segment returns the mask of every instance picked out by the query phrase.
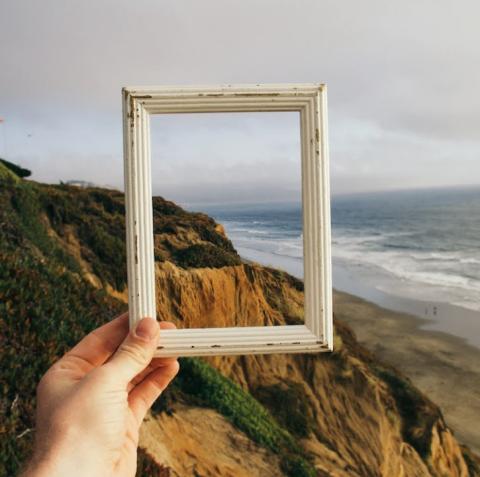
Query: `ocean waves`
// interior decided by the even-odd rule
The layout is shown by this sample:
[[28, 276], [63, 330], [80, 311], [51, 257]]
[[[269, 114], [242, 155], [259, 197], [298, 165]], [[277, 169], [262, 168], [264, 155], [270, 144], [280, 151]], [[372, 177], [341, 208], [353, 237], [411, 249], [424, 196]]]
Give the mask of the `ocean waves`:
[[[344, 268], [350, 268], [360, 280], [368, 280], [370, 286], [395, 295], [418, 299], [445, 302], [480, 311], [480, 249], [478, 243], [480, 232], [480, 189], [464, 190], [448, 190], [442, 191], [413, 191], [353, 196], [334, 199], [332, 205], [332, 250], [334, 262], [341, 263]], [[292, 204], [280, 207], [258, 206], [253, 209], [243, 208], [227, 208], [208, 212], [224, 225], [228, 235], [236, 247], [242, 250], [243, 254], [269, 265], [286, 267], [287, 271], [299, 270], [303, 264], [303, 244], [300, 206]]]
[[[478, 240], [480, 229], [480, 188], [392, 192], [340, 198], [333, 202], [333, 253], [336, 258], [352, 265], [363, 267], [378, 275], [376, 288], [398, 295], [419, 299], [442, 301], [480, 311], [479, 293], [480, 289], [480, 250]], [[385, 273], [390, 278], [385, 280]]]
[[[349, 233], [335, 230], [332, 249], [334, 258], [342, 261], [350, 267], [365, 267], [370, 275], [376, 273], [379, 278], [376, 288], [383, 291], [400, 295], [406, 295], [416, 299], [445, 301], [475, 310], [480, 310], [480, 303], [478, 299], [480, 292], [480, 259], [471, 256], [468, 251], [454, 252], [420, 251], [411, 244], [406, 244], [401, 247], [389, 245], [390, 236], [376, 236], [373, 242], [371, 236], [351, 237]], [[380, 279], [386, 274], [390, 274], [390, 280]]]

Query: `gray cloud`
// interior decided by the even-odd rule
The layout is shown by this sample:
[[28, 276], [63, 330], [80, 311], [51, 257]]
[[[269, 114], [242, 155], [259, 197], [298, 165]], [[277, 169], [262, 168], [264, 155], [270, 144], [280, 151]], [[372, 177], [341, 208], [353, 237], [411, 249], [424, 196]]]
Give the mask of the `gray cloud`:
[[154, 116], [151, 121], [152, 149], [152, 180], [154, 192], [181, 202], [217, 202], [222, 199], [237, 202], [266, 201], [289, 201], [301, 199], [300, 128], [299, 113], [252, 113], [165, 115]]
[[[6, 119], [3, 127], [7, 145], [0, 143], [0, 153], [33, 168], [37, 179], [53, 181], [78, 178], [119, 186], [122, 181], [122, 153], [120, 88], [127, 84], [197, 84], [326, 81], [329, 87], [331, 157], [333, 190], [339, 192], [385, 188], [478, 183], [480, 175], [480, 96], [476, 90], [480, 81], [480, 31], [477, 26], [480, 6], [476, 1], [421, 0], [414, 2], [357, 1], [278, 1], [165, 0], [78, 2], [59, 0], [4, 0], [0, 4], [0, 115]], [[283, 133], [279, 124], [277, 138], [270, 134], [271, 147], [260, 150], [273, 155]], [[266, 171], [274, 157], [262, 157], [259, 169]], [[283, 167], [270, 176], [282, 181]], [[166, 127], [165, 134], [176, 134], [174, 126]], [[232, 137], [231, 127], [223, 130], [227, 137]], [[196, 178], [185, 173], [185, 183]]]

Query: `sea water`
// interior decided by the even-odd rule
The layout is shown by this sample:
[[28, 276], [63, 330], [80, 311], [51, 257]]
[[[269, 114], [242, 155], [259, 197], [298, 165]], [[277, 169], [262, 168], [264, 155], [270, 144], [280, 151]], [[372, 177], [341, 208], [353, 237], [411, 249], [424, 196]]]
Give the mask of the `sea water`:
[[[480, 188], [453, 188], [370, 193], [332, 197], [332, 250], [334, 269], [334, 287], [361, 294], [358, 287], [365, 286], [397, 296], [453, 304], [472, 310], [480, 310]], [[215, 205], [203, 206], [201, 210], [208, 213], [224, 226], [229, 237], [242, 257], [286, 270], [301, 278], [303, 274], [303, 242], [301, 204], [289, 203]]]

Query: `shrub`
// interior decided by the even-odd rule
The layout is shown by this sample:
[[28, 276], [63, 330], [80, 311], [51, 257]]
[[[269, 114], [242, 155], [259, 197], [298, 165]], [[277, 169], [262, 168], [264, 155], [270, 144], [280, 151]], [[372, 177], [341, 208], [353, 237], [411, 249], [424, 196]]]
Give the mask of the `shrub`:
[[281, 460], [281, 468], [287, 476], [296, 477], [317, 477], [317, 473], [314, 467], [308, 462], [304, 458], [297, 456], [293, 455], [284, 455]]
[[299, 437], [307, 437], [311, 431], [311, 426], [310, 424], [312, 417], [310, 409], [308, 405], [309, 400], [302, 386], [298, 383], [286, 381], [285, 382], [276, 384], [269, 386], [259, 386], [253, 391], [253, 395], [267, 408], [270, 410], [280, 424], [287, 429], [292, 434]]
[[4, 159], [0, 159], [0, 163], [2, 164], [13, 173], [20, 178], [28, 177], [31, 175], [31, 171], [27, 169], [25, 169], [19, 166]]
[[405, 441], [412, 445], [424, 460], [428, 457], [430, 450], [431, 434], [433, 425], [441, 416], [439, 409], [431, 403], [415, 388], [410, 383], [408, 378], [398, 375], [395, 370], [386, 368], [381, 368], [377, 366], [375, 370], [378, 377], [386, 383], [395, 400], [396, 406], [402, 419], [402, 434]]
[[205, 267], [216, 268], [220, 268], [226, 266], [241, 265], [241, 259], [237, 254], [228, 252], [223, 249], [209, 243], [198, 243], [185, 248], [176, 250], [173, 254], [173, 258], [178, 265], [184, 268], [201, 268]]

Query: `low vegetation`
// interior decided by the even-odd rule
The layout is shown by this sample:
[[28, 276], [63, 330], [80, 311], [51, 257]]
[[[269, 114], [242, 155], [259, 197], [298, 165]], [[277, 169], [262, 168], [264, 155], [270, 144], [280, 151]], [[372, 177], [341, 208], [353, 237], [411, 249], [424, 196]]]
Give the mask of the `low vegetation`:
[[237, 255], [208, 243], [198, 243], [175, 251], [173, 255], [175, 262], [180, 266], [184, 268], [201, 268], [205, 267], [216, 268], [220, 268], [226, 266], [238, 265], [242, 263], [240, 257]]
[[309, 404], [309, 399], [305, 392], [303, 387], [298, 383], [286, 381], [269, 386], [259, 386], [252, 392], [253, 396], [267, 408], [275, 417], [277, 421], [293, 435], [300, 438], [308, 437], [311, 431], [311, 424], [313, 420]]
[[28, 177], [31, 175], [31, 171], [27, 169], [21, 167], [4, 159], [0, 158], [0, 164], [1, 164], [7, 169], [14, 173], [17, 177], [21, 178]]
[[407, 378], [403, 376], [399, 376], [395, 370], [384, 367], [376, 367], [377, 376], [383, 380], [388, 386], [395, 400], [397, 409], [402, 419], [402, 434], [405, 441], [412, 445], [423, 459], [429, 458], [432, 427], [441, 416], [439, 409], [414, 387]]
[[3, 371], [0, 386], [1, 437], [0, 442], [0, 475], [14, 476], [31, 451], [34, 423], [35, 389], [40, 377], [53, 362], [90, 330], [119, 313], [123, 306], [105, 294], [104, 290], [96, 290], [79, 276], [72, 257], [64, 261], [65, 256], [55, 241], [49, 237], [38, 214], [35, 187], [25, 182], [8, 186], [4, 182], [0, 184], [0, 318], [0, 367]]
[[[102, 289], [96, 289], [84, 278], [81, 264], [63, 247], [71, 227], [80, 241], [82, 259], [88, 262], [101, 280], [122, 290], [126, 283], [124, 246], [123, 197], [119, 192], [96, 189], [81, 189], [67, 185], [51, 186], [16, 179], [9, 169], [0, 164], [0, 336], [2, 380], [0, 387], [1, 438], [0, 443], [0, 477], [15, 475], [30, 453], [34, 432], [35, 385], [51, 364], [88, 332], [124, 310], [124, 305], [110, 296]], [[172, 389], [156, 406], [157, 412], [165, 410], [165, 399], [181, 399], [217, 410], [257, 443], [279, 454], [286, 475], [301, 477], [315, 476], [313, 468], [294, 438], [257, 400], [200, 359], [183, 359], [181, 372]], [[201, 240], [214, 239], [211, 245], [193, 244], [183, 251], [173, 250], [170, 257], [182, 267], [209, 266], [237, 263], [238, 257], [229, 240], [215, 230], [216, 222], [203, 214], [191, 214], [158, 197], [154, 201], [155, 227], [167, 231], [192, 223]], [[144, 452], [140, 452], [138, 476], [168, 476], [167, 470], [161, 468]]]
[[[255, 442], [279, 455], [282, 468], [287, 476], [296, 477], [312, 477], [316, 475], [314, 468], [293, 434], [282, 417], [274, 416], [264, 406], [251, 395], [204, 361], [193, 358], [183, 358], [181, 362], [180, 372], [173, 385], [154, 408], [154, 412], [170, 411], [169, 403], [173, 400], [183, 400], [190, 404], [209, 407], [216, 410], [223, 415], [236, 427], [242, 431]], [[297, 431], [302, 424], [298, 421], [286, 421], [292, 425], [292, 430]]]
[[[45, 370], [85, 334], [125, 309], [125, 305], [106, 293], [106, 285], [122, 292], [126, 285], [124, 230], [124, 200], [121, 192], [92, 188], [83, 189], [67, 185], [44, 185], [22, 179], [19, 172], [0, 161], [0, 365], [2, 372], [0, 387], [0, 477], [15, 475], [30, 453], [34, 431], [35, 387]], [[308, 395], [301, 384], [287, 381], [271, 385], [258, 386], [251, 395], [201, 359], [181, 359], [181, 370], [179, 376], [154, 406], [153, 413], [175, 412], [175, 401], [212, 408], [221, 414], [253, 441], [278, 455], [283, 472], [289, 477], [311, 477], [320, 475], [300, 443], [312, 433], [320, 440], [318, 427], [313, 429]], [[335, 370], [335, 382], [340, 386], [363, 386], [363, 379], [355, 383], [355, 374], [348, 363], [356, 360], [368, 369], [372, 380], [381, 382], [388, 389], [394, 417], [401, 420], [403, 439], [412, 445], [424, 459], [428, 459], [432, 424], [442, 416], [438, 409], [392, 368], [380, 365], [369, 353], [357, 345], [351, 330], [337, 322], [336, 351], [328, 357], [328, 362]], [[184, 268], [221, 267], [241, 263], [233, 246], [213, 219], [204, 214], [187, 212], [171, 202], [157, 196], [153, 201], [155, 244], [155, 255], [158, 260], [169, 260]], [[290, 298], [303, 293], [303, 283], [280, 271], [264, 268], [260, 280], [267, 300], [290, 323], [301, 322], [303, 312], [294, 300], [278, 298], [286, 292]], [[161, 467], [144, 451], [139, 452], [137, 477], [167, 477], [169, 470]], [[478, 473], [478, 458], [465, 447], [463, 454], [472, 476]], [[92, 285], [89, 274], [94, 275], [104, 287]], [[254, 268], [245, 265], [246, 273], [256, 273]]]

